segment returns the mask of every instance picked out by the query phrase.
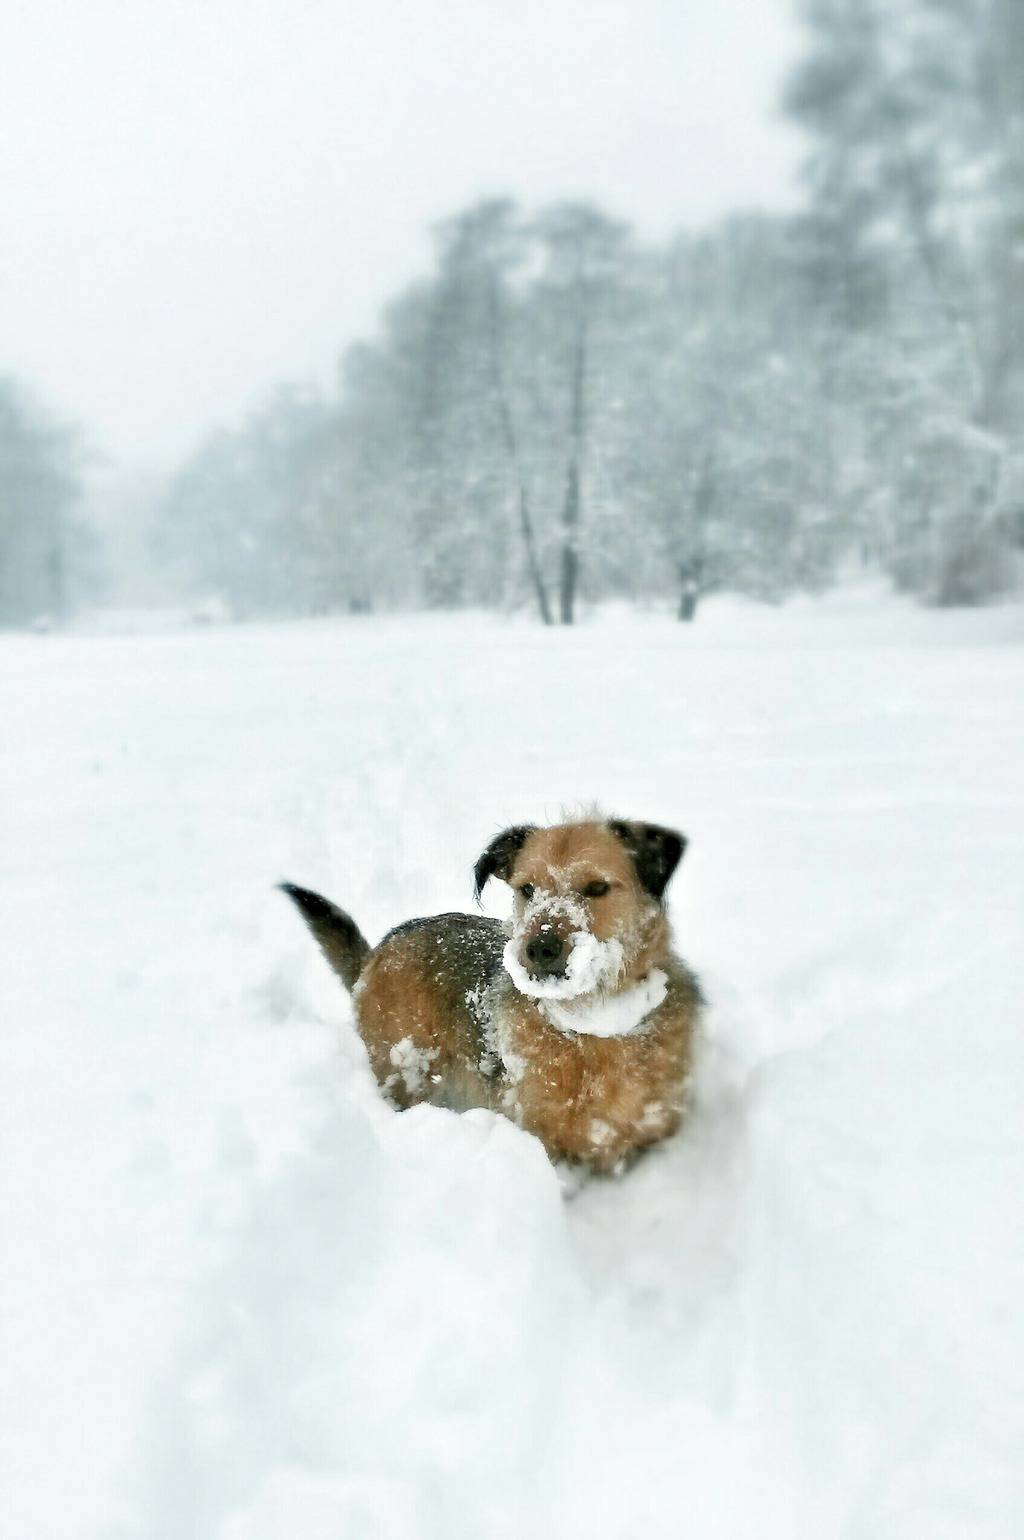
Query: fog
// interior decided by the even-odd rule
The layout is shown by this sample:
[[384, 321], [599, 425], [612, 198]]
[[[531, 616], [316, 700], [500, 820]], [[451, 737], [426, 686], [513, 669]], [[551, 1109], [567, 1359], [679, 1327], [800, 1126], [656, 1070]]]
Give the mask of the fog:
[[800, 0], [799, 5], [692, 4], [286, 5], [46, 5], [6, 12], [0, 42], [5, 66], [0, 165], [6, 215], [0, 291], [0, 619], [47, 628], [104, 608], [154, 604], [221, 619], [480, 605], [566, 623], [608, 597], [667, 606], [692, 621], [705, 594], [731, 590], [773, 602], [866, 572], [928, 603], [982, 604], [1015, 587], [1024, 522], [1024, 19], [1012, 0], [906, 0], [882, 10], [855, 0]]
[[381, 306], [428, 259], [428, 224], [483, 193], [508, 192], [537, 204], [566, 196], [596, 197], [652, 235], [708, 220], [733, 206], [792, 202], [798, 138], [776, 109], [780, 75], [794, 48], [794, 27], [784, 0], [761, 3], [753, 32], [744, 0], [543, 3], [539, 0], [424, 0], [411, 4], [345, 0], [184, 3], [43, 0], [34, 6], [6, 6], [0, 19], [3, 222], [0, 265], [0, 369], [26, 377], [63, 413], [83, 422], [91, 445], [120, 463], [170, 466], [216, 423], [231, 423], [279, 378], [332, 381], [342, 347], [375, 327]]

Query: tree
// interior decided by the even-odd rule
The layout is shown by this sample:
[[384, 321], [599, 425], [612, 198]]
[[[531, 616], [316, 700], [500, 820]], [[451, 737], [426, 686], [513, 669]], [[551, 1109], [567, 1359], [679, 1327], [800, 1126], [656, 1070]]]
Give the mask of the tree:
[[88, 532], [73, 514], [80, 495], [81, 452], [76, 431], [55, 421], [11, 378], [0, 378], [0, 621], [16, 624], [61, 621], [67, 616], [76, 580], [92, 555]]
[[488, 382], [503, 444], [516, 488], [520, 531], [527, 570], [543, 624], [551, 625], [552, 617], [547, 588], [541, 568], [531, 508], [529, 480], [509, 379], [509, 274], [523, 259], [525, 245], [524, 232], [512, 223], [514, 207], [507, 199], [480, 204], [455, 231], [454, 249], [469, 246], [472, 261], [475, 257], [484, 293]]
[[[834, 368], [823, 376], [826, 389], [842, 383], [852, 353], [864, 392], [845, 414], [868, 413], [878, 462], [889, 468], [890, 484], [874, 501], [894, 527], [890, 542], [897, 578], [945, 603], [982, 599], [1001, 582], [1008, 529], [1007, 488], [1024, 436], [1024, 18], [1013, 0], [804, 0], [811, 47], [789, 86], [788, 107], [813, 138], [806, 172], [812, 207], [807, 223], [823, 288], [833, 296], [827, 349]], [[873, 376], [864, 378], [865, 343], [877, 367]], [[928, 473], [935, 463], [943, 465], [942, 478]]]
[[846, 538], [826, 478], [822, 433], [823, 413], [813, 355], [801, 322], [807, 306], [790, 222], [765, 216], [742, 216], [702, 236], [677, 238], [669, 252], [629, 274], [630, 292], [638, 297], [628, 367], [619, 380], [617, 498], [636, 513], [630, 535], [632, 568], [645, 592], [663, 590], [666, 574], [676, 585], [679, 618], [693, 620], [702, 595], [727, 586], [771, 599], [800, 586], [818, 587], [828, 579]]
[[312, 531], [309, 510], [314, 459], [310, 447], [325, 424], [326, 406], [316, 394], [283, 387], [236, 432], [219, 431], [206, 440], [175, 476], [159, 509], [153, 541], [161, 560], [177, 568], [185, 585], [225, 599], [236, 614], [306, 611], [320, 607], [319, 572], [311, 557]]
[[[510, 199], [483, 200], [436, 227], [440, 262], [437, 283], [437, 315], [447, 320], [449, 344], [443, 388], [436, 369], [433, 378], [435, 402], [444, 388], [448, 415], [448, 440], [454, 453], [471, 474], [461, 489], [477, 539], [493, 543], [509, 490], [514, 496], [525, 567], [542, 622], [551, 623], [550, 603], [541, 567], [531, 505], [530, 479], [513, 391], [511, 354], [514, 317], [511, 282], [526, 253], [527, 238]], [[503, 550], [507, 542], [504, 530], [497, 543]], [[486, 501], [481, 507], [476, 498], [482, 489]]]
[[559, 616], [562, 624], [573, 624], [581, 565], [584, 479], [590, 432], [598, 407], [594, 397], [602, 374], [601, 348], [607, 344], [627, 237], [627, 227], [589, 204], [561, 203], [542, 212], [533, 226], [544, 250], [545, 266], [537, 285], [537, 301], [548, 346], [549, 376], [563, 375], [564, 489], [560, 511]]

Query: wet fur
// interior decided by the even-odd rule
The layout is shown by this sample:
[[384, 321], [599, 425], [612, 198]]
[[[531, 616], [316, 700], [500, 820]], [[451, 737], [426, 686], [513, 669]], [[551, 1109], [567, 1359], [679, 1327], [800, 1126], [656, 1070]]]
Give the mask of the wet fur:
[[[494, 920], [463, 914], [446, 914], [401, 924], [371, 950], [351, 918], [317, 895], [286, 885], [332, 966], [353, 993], [357, 1025], [377, 1081], [396, 1107], [428, 1102], [460, 1110], [482, 1106], [503, 1113], [541, 1139], [551, 1158], [577, 1161], [597, 1170], [616, 1169], [636, 1151], [676, 1132], [683, 1113], [701, 995], [697, 981], [673, 951], [661, 896], [686, 845], [681, 836], [655, 826], [594, 819], [542, 829], [524, 826], [502, 832], [483, 853], [475, 867], [478, 892], [493, 875], [518, 889], [527, 883], [546, 892], [574, 894], [593, 877], [610, 882], [609, 893], [586, 904], [590, 931], [600, 939], [617, 938], [625, 956], [618, 988], [629, 987], [656, 966], [667, 975], [667, 993], [636, 1034], [603, 1038], [561, 1031], [548, 1021], [534, 999], [517, 991], [501, 960], [510, 929]], [[523, 949], [530, 937], [526, 900], [516, 891], [512, 934]]]

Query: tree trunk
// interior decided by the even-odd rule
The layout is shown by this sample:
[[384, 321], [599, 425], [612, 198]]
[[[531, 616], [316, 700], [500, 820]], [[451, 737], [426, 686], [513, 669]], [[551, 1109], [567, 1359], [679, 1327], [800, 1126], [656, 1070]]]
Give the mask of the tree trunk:
[[581, 492], [580, 481], [584, 442], [585, 420], [586, 320], [581, 296], [579, 303], [573, 365], [570, 424], [570, 451], [562, 516], [562, 545], [560, 569], [560, 620], [563, 625], [573, 625], [580, 564], [579, 557], [579, 529], [581, 514]]
[[520, 479], [519, 492], [519, 502], [520, 524], [527, 559], [527, 563], [542, 622], [545, 626], [550, 626], [553, 622], [547, 590], [542, 577], [531, 518], [529, 513], [528, 494], [524, 483]]
[[571, 625], [574, 621], [574, 608], [579, 569], [579, 561], [577, 548], [579, 513], [579, 475], [577, 463], [574, 457], [570, 462], [568, 473], [565, 501], [563, 508], [563, 538], [560, 568], [560, 620], [563, 625]]
[[492, 278], [488, 295], [492, 376], [497, 400], [502, 434], [518, 488], [519, 519], [528, 569], [542, 622], [546, 626], [552, 625], [552, 616], [547, 592], [540, 566], [529, 504], [529, 495], [519, 453], [518, 441], [507, 393], [501, 359], [498, 295], [496, 281]]
[[715, 500], [715, 456], [713, 450], [708, 450], [702, 458], [694, 486], [688, 531], [681, 545], [685, 554], [676, 561], [680, 584], [678, 620], [688, 623], [694, 619], [699, 601], [703, 591], [706, 557], [706, 531]]
[[679, 563], [680, 593], [678, 619], [683, 622], [689, 622], [694, 619], [702, 590], [701, 583], [703, 568], [703, 561], [699, 556], [691, 560]]

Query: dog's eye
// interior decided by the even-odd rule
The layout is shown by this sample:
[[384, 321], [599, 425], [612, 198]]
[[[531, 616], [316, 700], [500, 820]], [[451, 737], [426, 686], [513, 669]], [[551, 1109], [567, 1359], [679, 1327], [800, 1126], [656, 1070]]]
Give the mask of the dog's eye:
[[522, 885], [518, 891], [523, 898], [528, 901], [534, 896], [534, 885], [526, 883]]
[[582, 896], [589, 898], [599, 898], [605, 896], [609, 891], [609, 882], [599, 880], [588, 883], [582, 890]]

